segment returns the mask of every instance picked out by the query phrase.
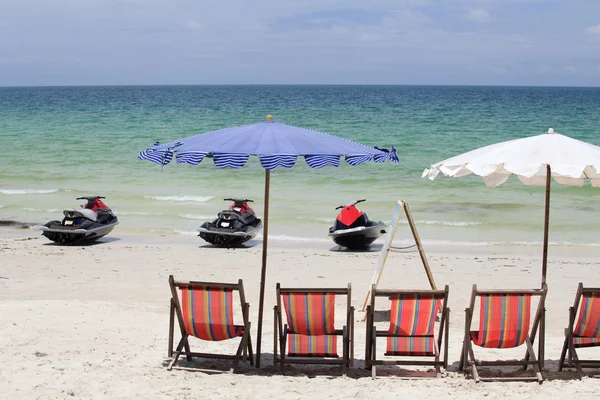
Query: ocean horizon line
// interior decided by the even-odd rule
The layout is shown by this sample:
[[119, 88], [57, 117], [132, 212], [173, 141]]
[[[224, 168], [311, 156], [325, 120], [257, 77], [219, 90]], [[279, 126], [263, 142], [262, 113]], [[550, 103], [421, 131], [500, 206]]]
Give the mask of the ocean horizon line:
[[12, 85], [0, 84], [0, 89], [11, 88], [17, 89], [22, 88], [96, 88], [111, 87], [116, 88], [153, 87], [408, 87], [417, 88], [421, 87], [442, 88], [446, 87], [451, 88], [519, 88], [528, 89], [532, 88], [571, 89], [600, 89], [600, 85], [596, 86], [590, 86], [576, 85], [572, 86], [564, 85], [517, 85], [473, 84], [380, 84], [354, 83], [345, 83], [341, 84], [331, 83], [214, 83], [210, 84], [200, 83], [196, 84], [194, 83], [186, 84], [182, 83], [180, 84], [81, 84], [59, 85]]

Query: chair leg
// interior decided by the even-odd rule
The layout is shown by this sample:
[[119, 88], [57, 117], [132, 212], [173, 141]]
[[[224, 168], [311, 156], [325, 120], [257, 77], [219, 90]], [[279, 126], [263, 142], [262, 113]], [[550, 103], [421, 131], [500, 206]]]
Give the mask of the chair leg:
[[[186, 334], [180, 341], [176, 349], [171, 361], [168, 366], [166, 370], [172, 370], [173, 366], [177, 361], [182, 352], [182, 348], [185, 346], [189, 349], [188, 338], [190, 336]], [[190, 359], [192, 358], [188, 356], [189, 360]]]
[[[371, 353], [370, 355], [371, 361], [376, 361], [376, 329], [372, 329], [371, 340]], [[371, 367], [371, 371], [372, 379], [376, 379], [376, 364], [373, 362], [370, 363]]]
[[352, 307], [351, 321], [350, 340], [350, 367], [354, 367], [354, 307]]
[[559, 362], [558, 372], [561, 372], [563, 368], [565, 365], [565, 360], [568, 347], [568, 335], [566, 335], [561, 354]]
[[370, 306], [367, 306], [366, 313], [366, 318], [365, 349], [365, 356], [364, 360], [365, 364], [365, 368], [368, 369], [370, 368], [370, 362], [371, 356], [370, 358], [371, 344], [371, 328], [372, 326], [370, 314]]
[[343, 359], [344, 363], [342, 365], [342, 373], [343, 377], [346, 377], [349, 364], [349, 344], [348, 339], [349, 341], [348, 332], [348, 327], [344, 326], [343, 329], [343, 333], [342, 337], [343, 343]]
[[467, 363], [471, 364], [473, 378], [477, 384], [480, 382], [480, 378], [476, 367], [476, 360], [474, 354], [474, 352], [469, 341], [468, 348], [468, 352], [470, 359], [471, 360], [467, 359]]
[[245, 351], [245, 333], [244, 335], [240, 341], [240, 343], [236, 352], [232, 367], [230, 368], [229, 373], [233, 373], [239, 364], [240, 359], [243, 359], [244, 355], [243, 354]]
[[248, 327], [247, 325], [244, 330], [244, 333], [242, 337], [242, 360], [247, 360], [248, 358], [247, 350], [248, 348], [247, 339], [249, 335], [246, 332], [246, 331]]
[[174, 326], [175, 308], [174, 303], [172, 298], [170, 301], [170, 303], [169, 334], [168, 356], [170, 359], [173, 355], [173, 350], [174, 330]]
[[278, 353], [277, 349], [278, 339], [278, 335], [277, 306], [275, 306], [274, 309], [274, 323], [273, 328], [274, 326], [273, 341], [273, 364], [275, 368], [277, 365]]
[[570, 343], [571, 350], [572, 362], [575, 366], [579, 376], [580, 381], [584, 376], [584, 373], [582, 369], [581, 364], [580, 362], [574, 346]]
[[284, 333], [283, 334], [280, 338], [280, 355], [281, 353], [280, 362], [280, 372], [283, 376], [284, 372], [285, 358], [285, 350], [287, 335], [287, 325], [284, 329]]
[[450, 311], [451, 310], [447, 309], [447, 316], [445, 321], [444, 342], [444, 354], [443, 363], [444, 369], [446, 369], [447, 371], [448, 365], [448, 353], [449, 331], [449, 317]]
[[538, 342], [538, 353], [540, 369], [544, 368], [545, 358], [545, 337], [546, 313], [546, 309], [544, 306], [542, 313], [542, 317], [540, 323], [540, 330]]
[[529, 355], [529, 358], [536, 364], [533, 364], [533, 368], [539, 383], [541, 384], [543, 382], [543, 378], [541, 373], [541, 369], [540, 365], [539, 360], [537, 360], [534, 352], [532, 344], [529, 338], [527, 338], [526, 341], [527, 351]]
[[463, 368], [467, 366], [468, 362], [468, 355], [469, 357], [468, 351], [470, 347], [470, 339], [471, 311], [468, 307], [465, 311], [465, 327], [463, 343], [459, 365], [459, 370], [463, 371]]
[[252, 347], [251, 334], [251, 323], [248, 323], [248, 331], [247, 342], [249, 359], [250, 365], [254, 365], [254, 356]]
[[434, 341], [434, 353], [435, 351], [434, 359], [436, 374], [437, 378], [441, 377], [440, 356], [440, 352], [437, 338], [435, 338]]

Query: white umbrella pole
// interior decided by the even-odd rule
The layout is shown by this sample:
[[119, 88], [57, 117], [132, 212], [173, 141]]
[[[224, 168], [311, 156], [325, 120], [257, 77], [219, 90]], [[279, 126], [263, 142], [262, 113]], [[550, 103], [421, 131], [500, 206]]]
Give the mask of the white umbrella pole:
[[264, 299], [266, 275], [267, 259], [268, 229], [269, 200], [270, 184], [270, 171], [266, 169], [265, 182], [263, 226], [263, 241], [262, 262], [260, 286], [259, 309], [257, 334], [256, 349], [256, 367], [260, 368], [261, 350], [262, 324], [263, 320]]
[[542, 270], [542, 286], [546, 283], [547, 263], [548, 244], [549, 226], [549, 218], [550, 198], [551, 176], [551, 170], [550, 165], [547, 165], [546, 176], [545, 216], [544, 227], [543, 251]]

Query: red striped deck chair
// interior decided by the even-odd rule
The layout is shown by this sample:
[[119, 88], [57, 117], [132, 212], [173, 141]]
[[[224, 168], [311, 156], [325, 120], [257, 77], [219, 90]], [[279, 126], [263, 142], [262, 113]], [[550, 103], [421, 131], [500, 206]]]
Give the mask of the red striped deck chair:
[[[600, 368], [600, 360], [580, 360], [578, 355], [576, 349], [580, 348], [600, 346], [600, 288], [584, 288], [582, 283], [579, 283], [574, 304], [569, 310], [569, 326], [565, 330], [565, 340], [561, 354], [559, 365], [559, 372], [565, 367], [570, 368], [576, 368], [581, 380], [584, 375], [582, 367], [589, 368]], [[577, 315], [577, 323], [575, 323]]]
[[[373, 379], [375, 379], [377, 365], [407, 365], [434, 366], [438, 377], [441, 372], [441, 367], [447, 368], [449, 316], [450, 311], [447, 305], [449, 287], [446, 285], [444, 290], [398, 290], [378, 289], [373, 285], [371, 291], [371, 302], [366, 311], [366, 333], [365, 366], [371, 369]], [[384, 297], [390, 299], [390, 323], [387, 330], [377, 330], [375, 323], [375, 306], [377, 297]], [[377, 337], [385, 337], [387, 344], [384, 355], [394, 359], [377, 359]], [[440, 315], [437, 333], [435, 328], [438, 315]], [[444, 345], [442, 357], [441, 355], [442, 341]]]
[[[351, 305], [351, 284], [346, 288], [321, 288], [317, 289], [289, 288], [281, 288], [279, 282], [276, 287], [277, 299], [277, 304], [274, 308], [274, 362], [275, 366], [279, 365], [283, 374], [285, 364], [330, 364], [342, 366], [344, 375], [353, 362], [353, 319], [354, 309]], [[346, 296], [347, 300], [346, 315], [346, 325], [340, 329], [335, 327], [335, 304], [336, 296]], [[338, 354], [337, 345], [340, 335], [342, 339], [342, 358]], [[285, 313], [285, 322], [282, 314]]]
[[[534, 351], [533, 346], [538, 327], [542, 319], [547, 288], [531, 290], [478, 290], [474, 284], [470, 305], [466, 310], [465, 336], [459, 366], [460, 371], [468, 364], [472, 367], [472, 374], [475, 381], [512, 380], [536, 380], [539, 384], [543, 381], [540, 363]], [[523, 343], [527, 347], [524, 360], [504, 360], [488, 361], [476, 360], [472, 344], [484, 348], [506, 349], [520, 347]], [[480, 377], [477, 366], [522, 366], [526, 369], [529, 364], [533, 366], [535, 376], [531, 377], [514, 376], [506, 377]], [[474, 313], [475, 301], [478, 296], [480, 300], [479, 331], [470, 331]], [[533, 297], [539, 297], [537, 311], [531, 324], [531, 301]], [[538, 347], [538, 353], [543, 354], [543, 344], [541, 340]]]
[[[253, 364], [253, 358], [250, 334], [249, 305], [245, 300], [243, 285], [241, 278], [237, 283], [223, 283], [184, 281], [175, 281], [171, 274], [169, 281], [172, 295], [170, 311], [169, 343], [168, 356], [171, 360], [167, 370], [171, 370], [182, 353], [190, 362], [193, 357], [227, 359], [233, 360], [233, 365], [229, 372], [233, 372], [240, 360], [248, 360]], [[230, 339], [240, 338], [240, 342], [235, 355], [191, 352], [189, 342], [190, 336], [207, 341], [222, 341]], [[238, 292], [241, 305], [240, 313], [244, 325], [234, 325], [234, 292]], [[181, 338], [177, 347], [173, 350], [174, 338], [174, 324], [175, 314], [177, 317], [181, 332]], [[226, 372], [212, 369], [197, 369], [206, 372]]]

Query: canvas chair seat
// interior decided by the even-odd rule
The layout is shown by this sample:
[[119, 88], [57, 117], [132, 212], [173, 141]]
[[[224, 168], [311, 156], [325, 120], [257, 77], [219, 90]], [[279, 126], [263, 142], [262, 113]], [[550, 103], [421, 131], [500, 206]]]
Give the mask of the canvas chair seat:
[[[559, 372], [565, 367], [577, 369], [580, 379], [584, 376], [583, 367], [600, 368], [600, 360], [580, 360], [576, 349], [594, 347], [600, 346], [600, 288], [584, 288], [582, 283], [579, 283], [575, 298], [574, 304], [569, 310], [569, 324], [565, 331], [565, 339], [559, 363]], [[577, 323], [575, 321], [578, 314]]]
[[288, 357], [304, 357], [327, 358], [339, 358], [337, 350], [337, 335], [330, 335], [312, 336], [301, 334], [295, 334], [292, 332], [288, 331]]
[[431, 356], [435, 356], [435, 335], [429, 335], [425, 337], [387, 337], [387, 347], [384, 356], [419, 356], [424, 357]]
[[[367, 322], [366, 332], [365, 363], [366, 368], [371, 370], [373, 379], [375, 379], [378, 365], [426, 365], [435, 367], [438, 377], [441, 372], [441, 367], [447, 368], [449, 313], [447, 302], [449, 289], [446, 285], [444, 290], [396, 290], [378, 289], [372, 284], [371, 293], [371, 303], [367, 308], [366, 316]], [[376, 299], [386, 297], [390, 302], [390, 324], [388, 330], [377, 330], [374, 324]], [[395, 360], [377, 359], [377, 338], [386, 337], [386, 348], [384, 356], [400, 358]], [[440, 321], [436, 332], [436, 319], [440, 315]], [[414, 357], [426, 357], [430, 360], [415, 359]], [[442, 343], [444, 344], [442, 355]]]
[[[533, 349], [533, 345], [539, 324], [543, 317], [545, 299], [547, 291], [546, 285], [540, 290], [478, 290], [474, 284], [469, 307], [465, 311], [465, 333], [459, 366], [460, 371], [467, 365], [471, 366], [472, 374], [475, 381], [486, 380], [535, 380], [540, 384], [543, 380], [540, 363]], [[525, 360], [507, 360], [485, 361], [476, 359], [473, 349], [473, 345], [485, 348], [506, 349], [519, 347], [524, 344], [526, 345]], [[479, 377], [478, 366], [500, 366], [511, 365], [526, 367], [532, 365], [536, 376], [530, 377]], [[470, 331], [474, 312], [476, 298], [480, 299], [479, 331]], [[536, 313], [532, 324], [530, 318], [532, 297], [539, 297], [539, 300]], [[539, 342], [538, 355], [543, 353], [543, 343]]]
[[[216, 341], [221, 341], [243, 336], [245, 331], [244, 326], [236, 325], [229, 326], [227, 325], [212, 325], [204, 323], [198, 323], [189, 331], [186, 326], [186, 332], [191, 336], [193, 336], [203, 340]], [[213, 331], [213, 333], [209, 332]]]
[[[171, 359], [168, 369], [172, 369], [181, 354], [185, 355], [189, 362], [194, 357], [229, 359], [233, 360], [233, 366], [228, 372], [232, 372], [241, 360], [249, 360], [251, 364], [253, 355], [250, 336], [249, 305], [245, 300], [242, 279], [237, 284], [225, 283], [182, 281], [175, 281], [171, 274], [169, 281], [172, 294], [171, 304], [168, 355]], [[195, 337], [204, 341], [223, 341], [237, 338], [241, 338], [236, 354], [195, 353], [190, 350], [189, 337]], [[233, 296], [234, 292], [238, 292], [241, 305], [241, 314], [244, 325], [234, 325], [234, 301]], [[181, 339], [176, 349], [173, 348], [175, 314], [177, 316], [181, 333]], [[206, 372], [223, 372], [225, 371], [201, 369]], [[181, 301], [177, 290], [178, 288], [181, 295]]]
[[591, 347], [600, 346], [600, 338], [579, 337], [575, 336], [573, 338], [573, 342], [574, 346], [579, 348], [579, 347], [583, 348], [584, 347]]
[[[320, 289], [282, 288], [278, 282], [276, 287], [277, 299], [277, 304], [274, 308], [275, 329], [274, 334], [274, 363], [283, 373], [285, 364], [325, 364], [342, 365], [343, 375], [353, 362], [353, 315], [354, 309], [351, 305], [351, 284], [346, 288], [324, 288]], [[346, 296], [347, 300], [346, 315], [346, 325], [340, 329], [335, 327], [335, 302], [336, 296]], [[340, 337], [343, 347], [342, 357], [337, 352], [338, 341]]]

